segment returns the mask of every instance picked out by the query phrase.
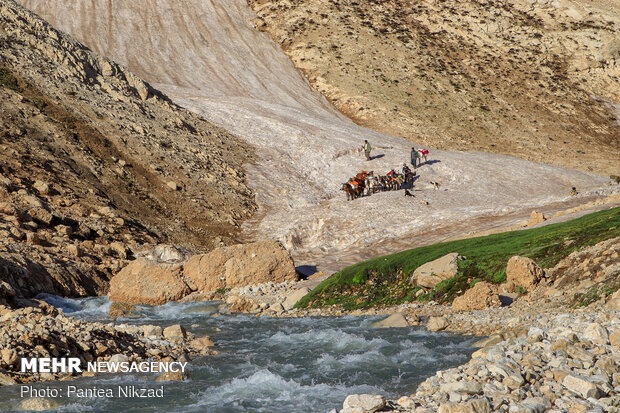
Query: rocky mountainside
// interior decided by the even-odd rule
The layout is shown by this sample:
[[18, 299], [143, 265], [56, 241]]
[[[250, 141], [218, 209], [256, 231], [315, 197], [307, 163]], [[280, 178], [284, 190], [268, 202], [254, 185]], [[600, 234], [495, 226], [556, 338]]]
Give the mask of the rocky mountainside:
[[[342, 184], [362, 169], [384, 175], [393, 168], [399, 171], [410, 158], [411, 142], [357, 125], [332, 107], [322, 95], [313, 89], [269, 35], [255, 28], [256, 14], [245, 0], [185, 0], [181, 6], [177, 0], [144, 0], [140, 2], [124, 2], [65, 0], [19, 0], [22, 4], [100, 53], [124, 64], [163, 91], [176, 103], [195, 112], [251, 144], [257, 161], [247, 167], [248, 181], [262, 210], [244, 223], [244, 240], [277, 239], [290, 251], [297, 266], [310, 265], [327, 272], [338, 270], [359, 260], [412, 247], [418, 242], [435, 242], [475, 231], [488, 230], [507, 214], [512, 214], [502, 226], [517, 224], [543, 205], [569, 202], [571, 207], [616, 193], [620, 186], [606, 186], [608, 179], [581, 171], [526, 161], [497, 154], [432, 150], [427, 162], [417, 170], [419, 178], [415, 182], [415, 198], [402, 196], [404, 191], [383, 192], [346, 203]], [[366, 138], [373, 146], [372, 161], [368, 163], [358, 151]], [[441, 183], [441, 190], [434, 190], [431, 181]], [[576, 187], [579, 196], [570, 196], [571, 187]], [[433, 233], [433, 241], [423, 237]]]
[[620, 5], [614, 1], [593, 2], [578, 0], [521, 0], [510, 2], [491, 0], [460, 1], [406, 0], [359, 1], [354, 0], [248, 0], [259, 17], [254, 22], [259, 29], [269, 32], [316, 89], [320, 91], [342, 112], [360, 124], [441, 149], [476, 150], [503, 154], [605, 174], [618, 174], [620, 162]]
[[255, 210], [253, 195], [246, 186], [242, 164], [252, 160], [249, 145], [171, 102], [167, 97], [124, 68], [92, 51], [11, 0], [0, 0], [0, 266], [1, 296], [32, 295], [41, 291], [66, 295], [100, 294], [106, 290], [109, 277], [121, 268], [125, 260], [144, 245], [170, 242], [198, 252], [235, 240], [240, 222]]

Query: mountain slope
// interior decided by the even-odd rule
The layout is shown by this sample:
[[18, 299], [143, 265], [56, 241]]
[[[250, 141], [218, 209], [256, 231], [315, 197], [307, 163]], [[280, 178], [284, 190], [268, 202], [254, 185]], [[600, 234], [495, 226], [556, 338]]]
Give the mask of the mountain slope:
[[46, 291], [66, 295], [103, 293], [107, 287], [107, 279], [119, 269], [127, 258], [147, 244], [169, 242], [195, 250], [207, 250], [223, 242], [231, 243], [237, 236], [240, 224], [255, 208], [252, 193], [246, 188], [242, 164], [251, 161], [250, 146], [176, 105], [162, 94], [124, 68], [92, 51], [10, 0], [0, 0], [0, 143], [1, 267], [0, 278], [25, 295]]
[[[535, 208], [552, 204], [546, 212], [618, 191], [618, 187], [605, 187], [606, 178], [579, 171], [486, 153], [431, 150], [429, 161], [419, 169], [414, 191], [415, 198], [403, 197], [403, 191], [384, 192], [346, 203], [341, 184], [364, 168], [382, 175], [408, 161], [412, 142], [358, 126], [334, 109], [303, 77], [273, 40], [254, 26], [256, 15], [244, 0], [186, 0], [181, 3], [171, 0], [117, 1], [23, 0], [23, 3], [98, 51], [128, 65], [155, 84], [177, 103], [199, 114], [253, 145], [256, 162], [247, 166], [248, 182], [260, 207], [253, 219], [245, 221], [242, 235], [247, 239], [279, 239], [290, 249], [298, 265], [315, 265], [329, 272], [361, 259], [410, 247], [426, 239], [422, 235], [432, 233], [437, 237], [451, 237], [491, 228], [501, 219], [504, 226], [518, 223]], [[372, 161], [368, 163], [358, 151], [365, 138], [374, 148]], [[441, 182], [441, 191], [433, 190], [430, 181]], [[577, 198], [569, 195], [572, 185], [581, 193]]]
[[620, 7], [618, 2], [523, 0], [511, 2], [491, 0], [460, 1], [406, 0], [358, 1], [352, 0], [280, 1], [248, 0], [259, 17], [254, 24], [268, 32], [315, 87], [339, 109], [360, 124], [441, 149], [478, 150], [516, 156], [521, 158], [606, 174], [620, 174]]

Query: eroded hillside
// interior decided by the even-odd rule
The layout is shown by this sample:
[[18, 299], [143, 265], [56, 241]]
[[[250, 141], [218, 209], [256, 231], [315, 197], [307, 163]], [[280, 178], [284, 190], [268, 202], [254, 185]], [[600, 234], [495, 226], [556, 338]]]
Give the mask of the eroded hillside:
[[498, 153], [605, 174], [618, 174], [620, 161], [620, 4], [612, 1], [588, 2], [577, 0], [520, 0], [513, 2], [490, 0], [461, 1], [407, 0], [358, 1], [354, 0], [248, 0], [259, 17], [254, 23], [259, 29], [269, 32], [316, 89], [322, 92], [341, 111], [362, 125], [441, 149], [476, 150]]
[[[126, 65], [154, 84], [178, 104], [195, 112], [250, 143], [257, 162], [246, 166], [250, 186], [261, 209], [252, 219], [245, 221], [242, 233], [246, 240], [278, 239], [290, 250], [297, 265], [314, 265], [325, 271], [337, 270], [353, 262], [424, 243], [434, 242], [492, 228], [518, 224], [536, 208], [550, 206], [544, 213], [553, 213], [567, 203], [569, 207], [618, 192], [618, 186], [607, 185], [608, 179], [585, 172], [488, 153], [432, 150], [428, 161], [418, 169], [412, 197], [403, 196], [404, 191], [388, 191], [346, 203], [342, 184], [362, 168], [383, 175], [393, 168], [400, 169], [410, 158], [411, 142], [357, 125], [333, 108], [322, 95], [312, 88], [268, 34], [257, 30], [254, 24], [256, 15], [245, 0], [185, 0], [180, 7], [178, 0], [110, 1], [102, 0], [20, 0], [24, 5], [100, 53]], [[370, 163], [357, 151], [366, 138], [374, 148]], [[441, 190], [434, 190], [431, 182], [441, 182]], [[570, 196], [571, 187], [576, 187], [579, 196]]]
[[[141, 245], [169, 242], [195, 250], [207, 250], [218, 244], [231, 242], [237, 237], [239, 224], [255, 210], [253, 196], [246, 186], [242, 163], [251, 162], [251, 147], [175, 104], [162, 94], [124, 68], [97, 54], [10, 0], [0, 0], [0, 197], [0, 265], [0, 281], [5, 281], [15, 290], [26, 295], [44, 291], [66, 295], [103, 293], [107, 287], [107, 281]], [[0, 283], [0, 297], [11, 294], [9, 286]]]

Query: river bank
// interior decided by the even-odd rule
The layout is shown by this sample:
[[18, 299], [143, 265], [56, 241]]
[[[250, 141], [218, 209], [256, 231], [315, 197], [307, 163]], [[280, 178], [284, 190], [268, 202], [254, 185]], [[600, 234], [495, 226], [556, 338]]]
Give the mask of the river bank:
[[389, 315], [382, 327], [401, 327], [423, 325], [430, 331], [443, 331], [465, 335], [488, 336], [476, 343], [480, 348], [470, 361], [456, 368], [439, 372], [422, 383], [414, 393], [390, 400], [376, 394], [346, 398], [341, 413], [391, 411], [424, 413], [433, 412], [583, 412], [588, 411], [617, 412], [620, 388], [620, 294], [617, 290], [618, 271], [620, 264], [618, 257], [618, 239], [614, 238], [572, 253], [546, 272], [547, 276], [538, 287], [527, 293], [508, 292], [503, 286], [499, 291], [504, 306], [472, 311], [461, 311], [452, 306], [433, 303], [407, 303], [397, 306], [348, 311], [337, 305], [320, 308], [300, 309], [291, 307], [297, 300], [320, 282], [322, 278], [295, 283], [257, 285], [229, 290], [222, 298], [235, 310], [268, 317], [287, 317]]
[[459, 367], [439, 372], [422, 383], [414, 393], [390, 400], [380, 398], [355, 398], [344, 404], [341, 413], [371, 412], [380, 407], [384, 411], [427, 413], [434, 412], [579, 412], [592, 411], [617, 412], [620, 388], [620, 293], [615, 294], [585, 307], [577, 307], [559, 303], [559, 299], [545, 299], [542, 290], [535, 295], [518, 297], [510, 306], [467, 312], [456, 312], [449, 306], [433, 304], [406, 304], [394, 307], [349, 312], [335, 308], [302, 310], [294, 309], [277, 313], [269, 308], [278, 308], [273, 304], [257, 314], [281, 317], [290, 317], [362, 315], [393, 315], [388, 318], [398, 320], [392, 327], [403, 327], [402, 318], [410, 325], [424, 324], [430, 331], [447, 331], [458, 334], [487, 336], [474, 344], [481, 348], [474, 353], [472, 359]]
[[[41, 303], [41, 309], [3, 310], [3, 317], [27, 327], [35, 322], [53, 336], [55, 322], [72, 342], [84, 342], [90, 334], [92, 348], [100, 349], [101, 332], [113, 335], [121, 350], [134, 347], [132, 359], [148, 358], [182, 360], [190, 354], [193, 336], [211, 336], [219, 351], [208, 350], [209, 357], [195, 359], [189, 364], [194, 369], [182, 384], [194, 388], [210, 376], [213, 381], [218, 374], [214, 369], [221, 361], [240, 363], [233, 374], [218, 378], [218, 384], [228, 396], [222, 400], [200, 395], [193, 404], [214, 406], [241, 397], [246, 404], [259, 395], [238, 392], [258, 386], [266, 393], [265, 383], [284, 389], [291, 398], [274, 411], [308, 411], [309, 406], [319, 406], [314, 387], [308, 387], [302, 376], [288, 377], [308, 367], [299, 365], [303, 357], [315, 357], [319, 376], [347, 378], [347, 385], [320, 384], [321, 392], [329, 391], [331, 400], [347, 400], [345, 413], [374, 411], [372, 406], [360, 409], [355, 403], [378, 399], [384, 411], [413, 412], [469, 412], [594, 411], [615, 412], [620, 375], [618, 371], [620, 338], [619, 294], [611, 295], [582, 308], [560, 303], [568, 296], [545, 298], [545, 287], [513, 300], [510, 306], [459, 313], [447, 305], [410, 303], [399, 306], [349, 312], [336, 308], [274, 311], [276, 302], [263, 309], [248, 311], [255, 314], [229, 313], [230, 304], [187, 300], [162, 306], [138, 306], [113, 323], [96, 321], [109, 312], [111, 304], [102, 298], [75, 300], [45, 297], [59, 309]], [[267, 284], [231, 290], [221, 295], [224, 300], [244, 291], [268, 299], [283, 298], [319, 282], [321, 278], [297, 283]], [[458, 351], [466, 354], [455, 359], [449, 351], [433, 355], [433, 345], [427, 344], [420, 348], [413, 338], [449, 340], [463, 335], [487, 336], [465, 341]], [[424, 367], [422, 372], [395, 380], [391, 373], [371, 385], [365, 385], [359, 374], [385, 371], [385, 363], [400, 371]], [[183, 340], [167, 340], [163, 331], [170, 322], [180, 323], [190, 330]], [[248, 345], [253, 354], [284, 353], [276, 364], [268, 360], [258, 363], [253, 355], [248, 366]], [[104, 383], [114, 379], [78, 377], [78, 383]], [[288, 353], [292, 344], [306, 347], [304, 355]], [[373, 398], [347, 398], [352, 393], [380, 396]], [[153, 381], [129, 377], [130, 381], [147, 385]], [[58, 379], [50, 376], [33, 377], [26, 381]], [[382, 315], [392, 315], [393, 324], [382, 322]], [[282, 396], [272, 388], [270, 397], [277, 399]], [[266, 330], [252, 338], [258, 325]], [[170, 384], [176, 393], [184, 386]], [[471, 346], [481, 347], [469, 357]], [[390, 354], [404, 354], [390, 361]], [[403, 348], [394, 353], [393, 344]], [[116, 353], [117, 349], [110, 349], [106, 354]], [[119, 376], [123, 384], [129, 379]]]
[[[56, 408], [65, 411], [119, 412], [138, 409], [155, 412], [272, 412], [284, 413], [316, 411], [326, 412], [340, 405], [349, 393], [376, 393], [395, 398], [401, 393], [409, 393], [432, 372], [457, 366], [467, 361], [474, 350], [471, 346], [472, 338], [446, 333], [431, 333], [422, 328], [380, 330], [371, 326], [382, 317], [377, 316], [313, 317], [284, 318], [260, 317], [228, 312], [225, 306], [215, 302], [172, 302], [161, 306], [138, 305], [131, 316], [117, 319], [116, 324], [132, 327], [144, 323], [164, 328], [179, 323], [196, 336], [209, 336], [216, 344], [217, 354], [193, 358], [187, 366], [184, 380], [156, 383], [154, 374], [104, 374], [93, 377], [76, 377], [71, 382], [53, 381], [31, 384], [36, 389], [56, 389], [66, 395], [68, 387], [110, 389], [130, 385], [146, 388], [164, 387], [164, 399], [136, 399], [104, 398], [82, 399], [74, 397], [48, 398]], [[83, 299], [64, 299], [57, 297], [50, 299], [81, 323], [97, 323], [109, 312], [109, 301], [102, 297]], [[19, 386], [0, 386], [0, 400], [6, 401], [2, 408], [19, 411], [23, 400]]]
[[[88, 376], [85, 366], [90, 362], [140, 362], [147, 361], [170, 363], [176, 362], [185, 363], [194, 357], [217, 354], [209, 337], [197, 337], [178, 324], [163, 328], [153, 325], [137, 325], [122, 323], [86, 321], [66, 315], [62, 308], [58, 308], [42, 300], [31, 300], [30, 306], [13, 310], [0, 304], [0, 385], [11, 385], [44, 381], [73, 379], [81, 375], [77, 372], [72, 373], [47, 371], [22, 371], [21, 360], [35, 358], [62, 358], [70, 357], [78, 359], [84, 376]], [[182, 379], [182, 374], [172, 375], [161, 376], [161, 380]], [[57, 305], [61, 300], [48, 295], [45, 299]]]

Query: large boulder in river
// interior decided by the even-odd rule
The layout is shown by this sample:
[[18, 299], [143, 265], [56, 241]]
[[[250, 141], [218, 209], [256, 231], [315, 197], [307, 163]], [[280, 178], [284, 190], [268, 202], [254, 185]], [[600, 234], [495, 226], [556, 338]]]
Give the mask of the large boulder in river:
[[543, 270], [530, 258], [518, 256], [512, 256], [508, 262], [506, 270], [507, 281], [514, 283], [515, 286], [519, 286], [527, 290], [528, 292], [533, 290], [544, 276]]
[[433, 288], [442, 281], [456, 276], [458, 272], [458, 267], [459, 253], [451, 253], [442, 257], [424, 264], [417, 268], [414, 272], [410, 280], [413, 284], [428, 288]]
[[159, 305], [173, 300], [177, 300], [192, 292], [180, 276], [180, 266], [163, 264], [152, 261], [145, 258], [138, 258], [130, 263], [111, 279], [108, 298], [113, 301], [118, 301], [131, 304], [144, 304]]
[[481, 281], [476, 283], [473, 287], [469, 289], [461, 296], [454, 299], [452, 306], [453, 309], [457, 311], [467, 311], [482, 310], [491, 307], [500, 307], [501, 303], [498, 292], [497, 286], [485, 281]]
[[247, 244], [240, 244], [228, 247], [218, 248], [207, 254], [192, 256], [184, 266], [184, 276], [196, 290], [207, 292], [223, 288], [231, 288], [270, 282], [281, 283], [285, 281], [298, 279], [292, 258], [279, 241], [261, 241]]

